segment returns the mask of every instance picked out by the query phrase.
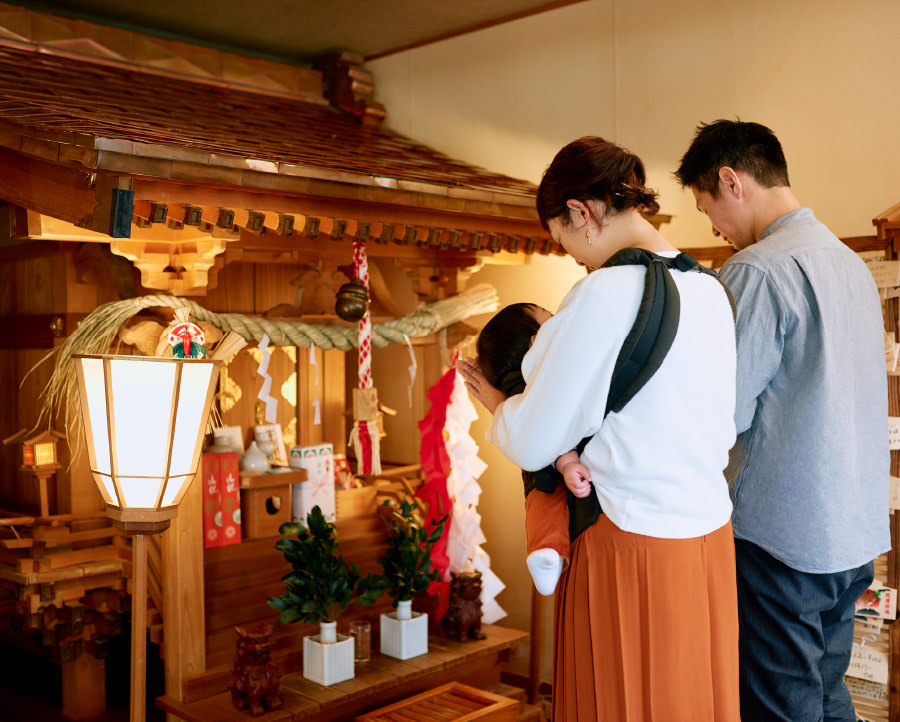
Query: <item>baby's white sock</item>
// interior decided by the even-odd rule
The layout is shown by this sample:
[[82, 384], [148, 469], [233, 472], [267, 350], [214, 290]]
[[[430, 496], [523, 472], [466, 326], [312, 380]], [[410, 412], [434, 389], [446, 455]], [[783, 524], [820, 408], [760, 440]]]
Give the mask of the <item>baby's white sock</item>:
[[564, 559], [552, 548], [542, 548], [534, 551], [527, 556], [526, 563], [531, 574], [536, 588], [541, 595], [548, 596], [553, 594], [564, 567]]

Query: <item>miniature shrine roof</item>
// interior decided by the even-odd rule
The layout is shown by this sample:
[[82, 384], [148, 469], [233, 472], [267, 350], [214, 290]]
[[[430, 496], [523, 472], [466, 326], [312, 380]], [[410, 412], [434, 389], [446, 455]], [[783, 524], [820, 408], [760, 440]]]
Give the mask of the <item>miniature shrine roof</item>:
[[[293, 96], [270, 94], [148, 73], [144, 70], [90, 62], [12, 47], [0, 47], [0, 118], [33, 129], [35, 140], [67, 142], [85, 149], [77, 158], [85, 167], [104, 168], [103, 151], [134, 156], [134, 171], [158, 169], [142, 159], [167, 156], [233, 169], [236, 159], [245, 159], [248, 168], [265, 172], [391, 187], [401, 183], [421, 184], [434, 194], [453, 187], [533, 198], [534, 184], [494, 173], [453, 159], [373, 123], [364, 123], [311, 94]], [[169, 146], [168, 153], [158, 146]]]
[[[195, 254], [200, 235], [263, 245], [290, 238], [372, 239], [376, 242], [465, 251], [560, 252], [538, 222], [534, 206], [535, 185], [459, 161], [384, 127], [385, 109], [374, 100], [374, 82], [358, 56], [338, 52], [323, 56], [316, 68], [288, 66], [0, 4], [0, 198], [30, 214], [14, 231], [16, 238], [73, 240], [131, 239], [132, 244], [110, 245], [114, 252], [132, 259], [147, 256], [147, 241], [183, 257], [188, 236]], [[104, 237], [81, 239], [79, 228]], [[204, 263], [223, 250], [207, 251]]]

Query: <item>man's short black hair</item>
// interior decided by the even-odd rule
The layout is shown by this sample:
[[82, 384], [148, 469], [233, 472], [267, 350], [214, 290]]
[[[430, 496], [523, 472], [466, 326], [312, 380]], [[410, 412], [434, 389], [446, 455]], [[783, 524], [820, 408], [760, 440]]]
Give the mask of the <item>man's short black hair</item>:
[[701, 124], [697, 129], [693, 140], [674, 175], [683, 187], [690, 187], [715, 197], [719, 195], [719, 170], [726, 166], [738, 171], [743, 171], [752, 177], [763, 187], [789, 186], [787, 166], [781, 145], [774, 133], [768, 128], [758, 123], [726, 120], [718, 120], [710, 124]]

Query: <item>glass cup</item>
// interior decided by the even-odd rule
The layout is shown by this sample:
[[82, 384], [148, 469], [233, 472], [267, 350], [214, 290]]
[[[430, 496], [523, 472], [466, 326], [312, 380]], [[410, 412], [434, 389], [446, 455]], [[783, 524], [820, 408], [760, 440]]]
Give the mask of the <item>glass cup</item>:
[[371, 642], [371, 626], [368, 621], [359, 619], [351, 621], [349, 625], [349, 630], [350, 634], [354, 639], [354, 659], [356, 663], [368, 662], [370, 658]]

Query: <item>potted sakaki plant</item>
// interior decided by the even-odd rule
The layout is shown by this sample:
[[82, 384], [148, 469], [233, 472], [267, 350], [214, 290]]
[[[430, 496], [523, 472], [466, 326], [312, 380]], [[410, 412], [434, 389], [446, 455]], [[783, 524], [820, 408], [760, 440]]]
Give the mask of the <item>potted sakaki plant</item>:
[[354, 678], [354, 641], [352, 637], [337, 634], [336, 619], [352, 603], [371, 605], [383, 593], [382, 579], [375, 575], [362, 576], [357, 564], [345, 561], [340, 553], [334, 525], [326, 521], [320, 508], [316, 506], [308, 513], [306, 526], [296, 522], [282, 524], [278, 532], [284, 536], [295, 536], [295, 539], [281, 539], [275, 545], [294, 570], [283, 577], [286, 587], [285, 594], [267, 599], [269, 605], [280, 612], [279, 624], [298, 622], [309, 624], [319, 623], [320, 634], [305, 636], [303, 648], [303, 676], [325, 686]]
[[385, 554], [377, 560], [384, 570], [384, 582], [388, 595], [392, 598], [396, 613], [380, 615], [380, 649], [382, 654], [404, 660], [428, 652], [428, 614], [413, 613], [411, 607], [413, 598], [426, 591], [430, 584], [440, 578], [440, 573], [432, 564], [430, 553], [432, 547], [441, 535], [446, 516], [436, 523], [429, 533], [426, 529], [415, 504], [403, 499], [399, 505], [391, 499], [382, 504], [384, 512], [383, 517], [388, 525], [387, 548]]

